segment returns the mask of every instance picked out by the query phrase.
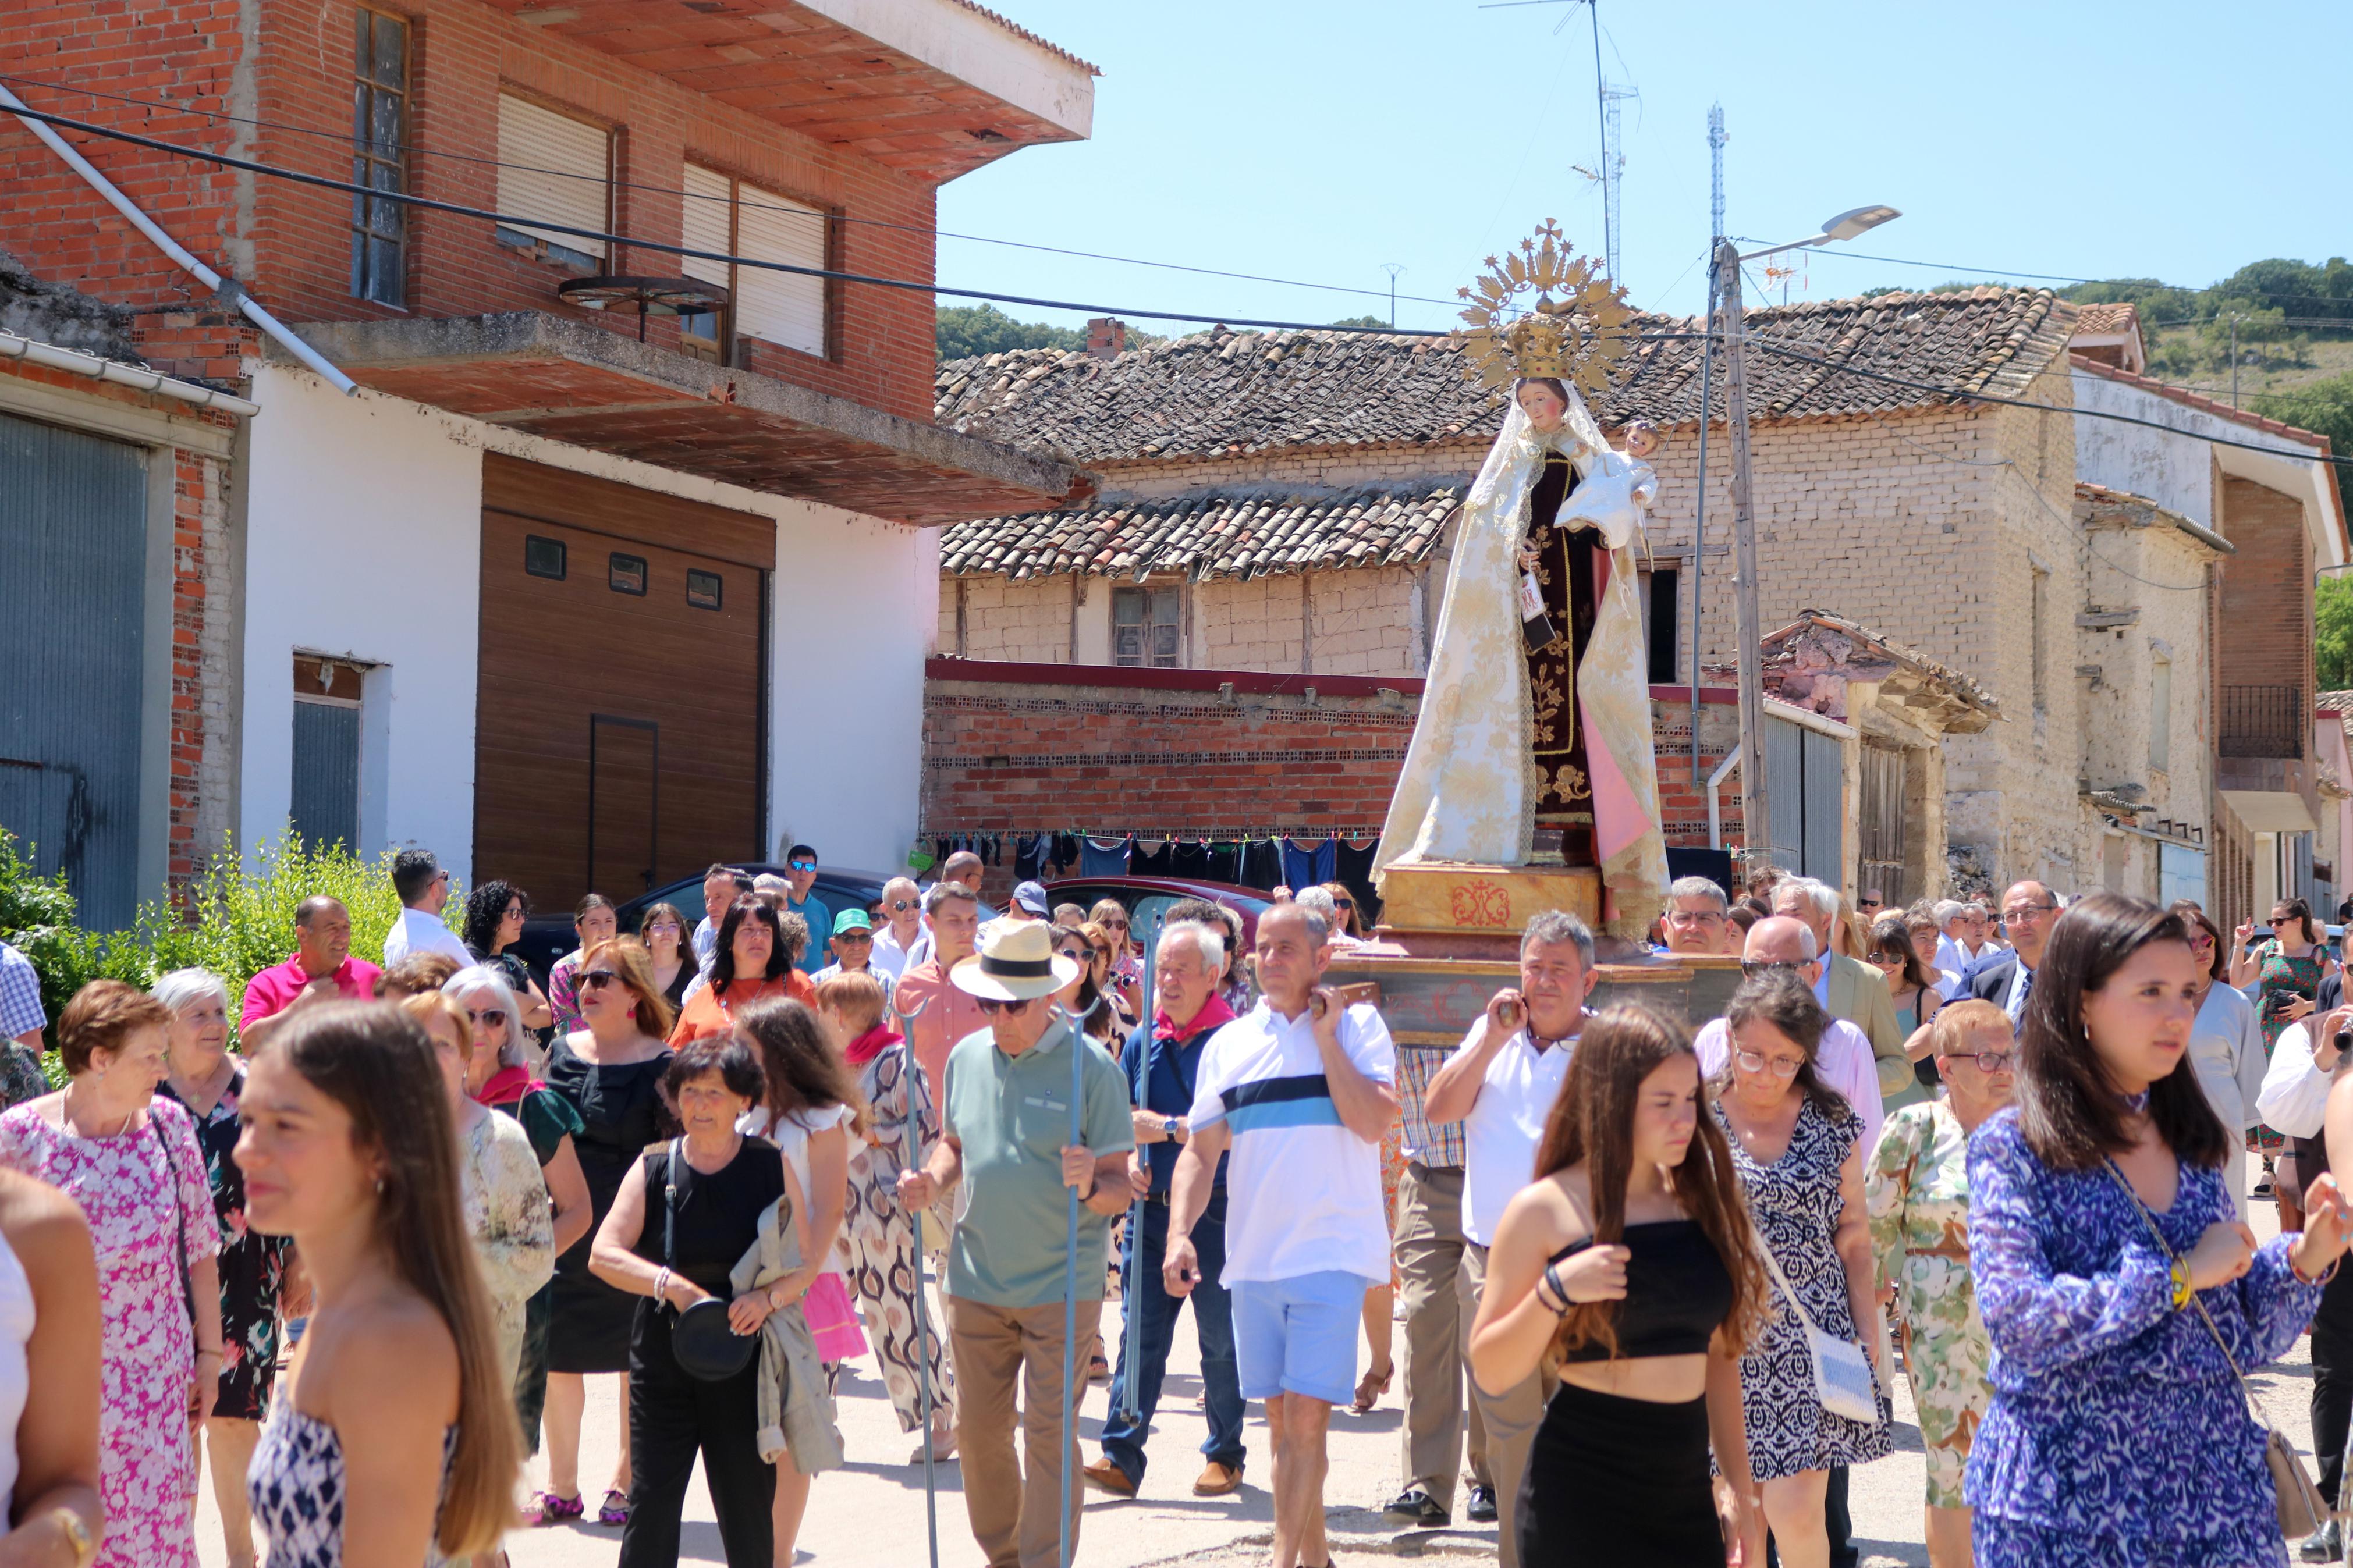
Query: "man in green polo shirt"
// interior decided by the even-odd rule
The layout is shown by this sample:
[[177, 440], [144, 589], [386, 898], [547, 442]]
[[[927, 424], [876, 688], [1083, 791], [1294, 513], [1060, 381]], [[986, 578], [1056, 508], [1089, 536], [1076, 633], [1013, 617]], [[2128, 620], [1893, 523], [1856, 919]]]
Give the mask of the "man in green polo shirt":
[[[1076, 1342], [1068, 1359], [1083, 1374], [1097, 1344], [1109, 1227], [1131, 1197], [1126, 1168], [1134, 1142], [1125, 1079], [1109, 1056], [1052, 1016], [1051, 999], [1079, 977], [1078, 965], [1055, 954], [1049, 925], [1033, 921], [991, 930], [976, 953], [953, 967], [950, 983], [976, 997], [989, 1024], [951, 1047], [943, 1094], [943, 1134], [922, 1170], [902, 1173], [898, 1196], [912, 1212], [927, 1208], [941, 1192], [964, 1182], [949, 1249], [945, 1302], [958, 1386], [957, 1436], [969, 1523], [992, 1568], [1048, 1568], [1058, 1561], [1060, 1470], [1050, 1457], [1064, 1453], [1074, 1479], [1079, 1468], [1071, 1395], [1063, 1388], [1065, 1292], [1072, 1247], [1067, 1194], [1078, 1191]], [[1081, 1142], [1070, 1142], [1074, 1049], [1082, 1056]], [[1025, 1479], [1013, 1447], [1017, 1379], [1022, 1386]], [[1075, 1551], [1083, 1487], [1071, 1486], [1069, 1533]]]

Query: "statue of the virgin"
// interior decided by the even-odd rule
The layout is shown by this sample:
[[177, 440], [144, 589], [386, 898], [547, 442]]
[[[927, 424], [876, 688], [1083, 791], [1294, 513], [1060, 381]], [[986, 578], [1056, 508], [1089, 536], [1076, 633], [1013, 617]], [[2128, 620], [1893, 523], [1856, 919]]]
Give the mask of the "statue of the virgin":
[[[1607, 931], [1638, 942], [1665, 903], [1666, 872], [1651, 730], [1646, 652], [1635, 565], [1644, 510], [1656, 496], [1646, 429], [1633, 430], [1629, 452], [1609, 447], [1577, 387], [1605, 387], [1609, 363], [1624, 352], [1622, 305], [1548, 225], [1481, 283], [1467, 352], [1490, 384], [1513, 387], [1502, 427], [1461, 510], [1418, 721], [1374, 861], [1377, 878], [1397, 864], [1435, 863], [1514, 868], [1537, 861], [1599, 868]], [[1540, 292], [1532, 312], [1502, 325], [1502, 309], [1519, 288]]]

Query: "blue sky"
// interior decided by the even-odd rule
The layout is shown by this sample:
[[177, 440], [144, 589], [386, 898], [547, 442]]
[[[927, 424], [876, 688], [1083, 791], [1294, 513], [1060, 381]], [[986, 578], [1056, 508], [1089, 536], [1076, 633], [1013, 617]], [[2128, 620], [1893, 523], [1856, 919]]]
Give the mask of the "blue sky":
[[[1883, 201], [1905, 215], [1845, 248], [1875, 256], [2074, 276], [2147, 276], [2204, 286], [2252, 258], [2345, 254], [2348, 179], [2326, 126], [2338, 120], [2327, 63], [2353, 54], [2353, 5], [2242, 4], [2221, 28], [2211, 6], [1989, 1], [1965, 7], [1823, 0], [1777, 6], [1599, 0], [1605, 72], [1641, 94], [1624, 107], [1623, 271], [1632, 304], [1684, 312], [1702, 308], [1708, 223], [1707, 107], [1725, 109], [1727, 229], [1770, 242], [1801, 237], [1835, 211]], [[1451, 326], [1453, 292], [1491, 253], [1555, 216], [1581, 251], [1603, 249], [1599, 189], [1571, 166], [1598, 159], [1592, 32], [1583, 4], [1482, 8], [1472, 0], [990, 0], [1016, 21], [1100, 66], [1092, 141], [1023, 151], [942, 189], [943, 230], [1366, 289], [1358, 296], [942, 240], [941, 282], [1093, 303], [1318, 322], [1388, 308], [1382, 263], [1400, 263], [1398, 325]], [[1787, 281], [1792, 300], [1964, 277], [1954, 266], [1906, 267], [1822, 254]], [[1014, 315], [1074, 324], [1083, 317], [1011, 307]]]

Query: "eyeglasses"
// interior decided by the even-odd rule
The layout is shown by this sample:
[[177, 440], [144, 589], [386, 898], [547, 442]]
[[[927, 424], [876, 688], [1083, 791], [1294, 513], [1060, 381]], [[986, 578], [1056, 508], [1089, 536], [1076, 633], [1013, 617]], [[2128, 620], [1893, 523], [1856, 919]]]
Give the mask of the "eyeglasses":
[[1108, 929], [1124, 931], [1130, 929], [1130, 922], [1124, 919], [1106, 919], [1102, 923]]
[[584, 973], [580, 977], [581, 984], [590, 991], [601, 991], [622, 979], [615, 971], [594, 971]]
[[892, 900], [888, 906], [892, 911], [902, 912], [919, 907], [919, 900]]
[[468, 1016], [477, 1025], [487, 1025], [494, 1028], [503, 1029], [509, 1016], [504, 1010], [492, 1008], [478, 1012], [469, 1009]]
[[1752, 979], [1776, 973], [1797, 973], [1806, 966], [1802, 963], [1788, 962], [1743, 961], [1741, 970], [1744, 977]]
[[2007, 921], [2036, 919], [2040, 914], [2055, 911], [2059, 907], [2055, 902], [2005, 907], [2000, 910], [2001, 918]]
[[812, 859], [795, 859], [787, 862], [788, 869], [795, 871], [814, 871], [817, 868], [817, 862]]
[[839, 942], [852, 943], [871, 943], [873, 939], [871, 931], [852, 931], [838, 934], [833, 940]]
[[1982, 1051], [1975, 1053], [1950, 1053], [1944, 1056], [1946, 1060], [1971, 1060], [1981, 1070], [1989, 1074], [2009, 1069], [2015, 1058], [2015, 1051]]
[[1867, 911], [1878, 910], [1884, 907], [1883, 900], [1858, 899], [1858, 908], [1862, 910]]
[[1033, 999], [1027, 998], [1010, 1001], [984, 998], [977, 998], [978, 1005], [984, 1015], [993, 1016], [1000, 1013], [1018, 1015], [1028, 1008]]
[[648, 935], [666, 933], [675, 936], [681, 933], [682, 927], [676, 921], [663, 921], [651, 923], [643, 928], [643, 934]]
[[526, 918], [526, 911], [522, 905], [519, 903], [508, 906], [502, 912], [502, 918], [509, 919], [522, 919]]
[[1781, 1058], [1767, 1058], [1760, 1053], [1740, 1047], [1733, 1053], [1736, 1060], [1742, 1068], [1752, 1073], [1769, 1070], [1773, 1076], [1785, 1079], [1791, 1079], [1803, 1064], [1802, 1060]]
[[1666, 915], [1669, 923], [1679, 926], [1720, 923], [1727, 918], [1723, 912], [1713, 910], [1692, 910], [1671, 909]]
[[2201, 931], [2194, 931], [2189, 939], [2189, 944], [2195, 950], [2212, 948], [2215, 944], [2214, 938]]
[[1082, 948], [1060, 948], [1057, 950], [1060, 956], [1074, 961], [1082, 964], [1090, 962], [1092, 955], [1090, 950]]
[[1336, 910], [1353, 910], [1356, 907], [1352, 900], [1334, 899], [1334, 903]]

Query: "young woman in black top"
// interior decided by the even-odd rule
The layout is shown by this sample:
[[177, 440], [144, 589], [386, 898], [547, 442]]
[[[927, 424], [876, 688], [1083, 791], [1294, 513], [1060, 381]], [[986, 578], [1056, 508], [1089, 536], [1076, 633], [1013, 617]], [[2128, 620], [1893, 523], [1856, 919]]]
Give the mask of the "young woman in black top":
[[[1536, 1180], [1511, 1201], [1500, 1221], [1469, 1351], [1481, 1386], [1508, 1389], [1542, 1364], [1556, 1366], [1559, 1382], [1535, 1437], [1518, 1505], [1519, 1558], [1525, 1568], [1642, 1563], [1648, 1568], [1718, 1568], [1726, 1562], [1763, 1563], [1765, 1523], [1747, 1460], [1738, 1359], [1766, 1311], [1767, 1284], [1724, 1134], [1705, 1110], [1700, 1065], [1683, 1029], [1641, 1005], [1614, 1005], [1586, 1024], [1538, 1152]], [[1724, 1480], [1711, 1486], [1710, 1447]]]

